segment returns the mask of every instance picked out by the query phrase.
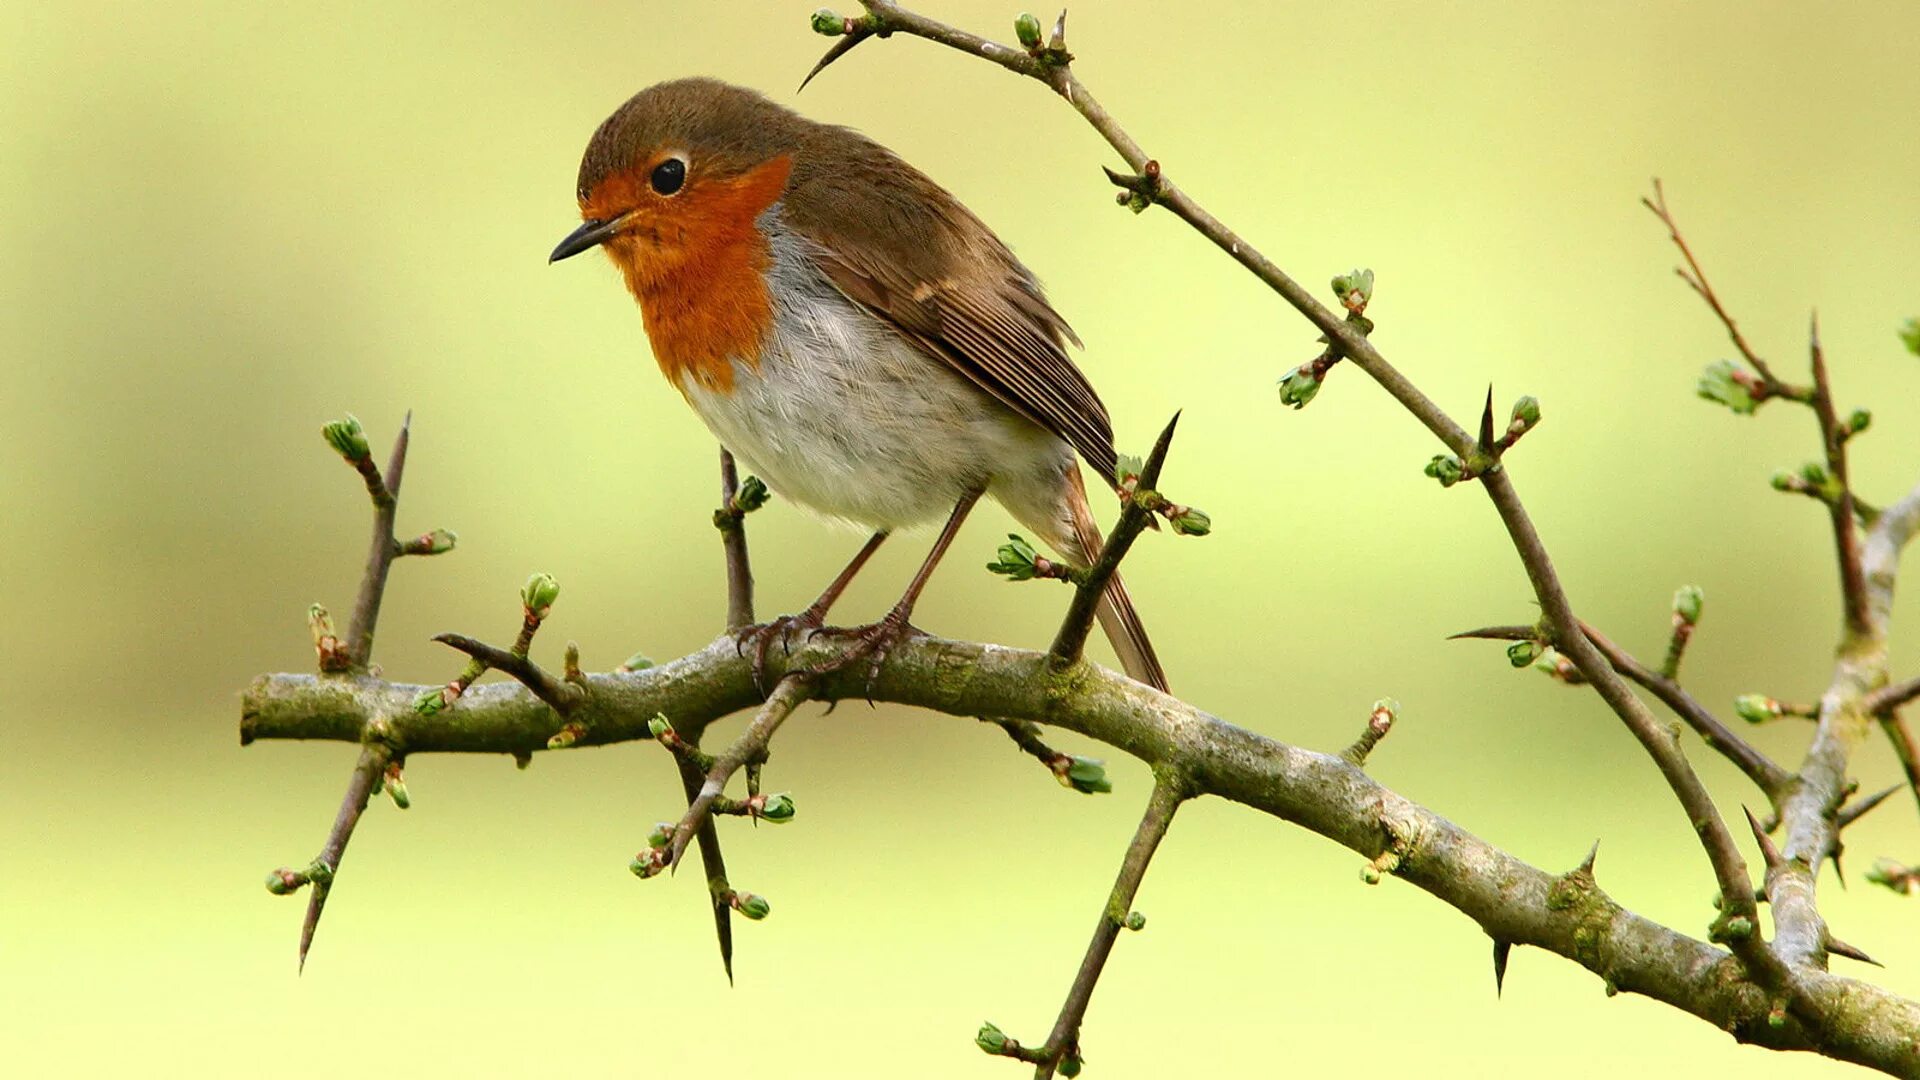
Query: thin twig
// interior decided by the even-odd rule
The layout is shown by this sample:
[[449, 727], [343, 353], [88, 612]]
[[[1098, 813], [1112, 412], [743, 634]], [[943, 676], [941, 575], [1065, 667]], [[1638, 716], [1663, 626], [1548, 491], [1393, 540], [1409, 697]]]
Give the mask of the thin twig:
[[1030, 722], [1000, 718], [982, 718], [1002, 729], [1022, 751], [1040, 762], [1063, 786], [1088, 794], [1111, 792], [1112, 787], [1106, 776], [1103, 762], [1097, 759], [1067, 754], [1054, 749], [1041, 738], [1039, 725]]
[[1920, 747], [1917, 747], [1913, 733], [1897, 711], [1868, 710], [1876, 715], [1880, 715], [1883, 729], [1891, 742], [1903, 771], [1907, 787], [1915, 794], [1916, 802], [1920, 804]]
[[774, 734], [796, 707], [811, 695], [812, 679], [804, 674], [790, 674], [780, 682], [743, 733], [716, 758], [684, 815], [673, 831], [663, 865], [677, 870], [690, 839], [710, 818], [709, 810], [715, 798], [721, 795], [732, 775], [742, 767], [764, 756]]
[[720, 454], [722, 509], [715, 516], [715, 523], [721, 534], [725, 554], [728, 596], [727, 611], [727, 629], [739, 630], [754, 623], [753, 581], [744, 526], [744, 516], [734, 505], [739, 488], [736, 464], [731, 452], [722, 446]]
[[329, 893], [356, 824], [365, 809], [391, 758], [388, 748], [378, 742], [364, 745], [350, 779], [328, 838], [314, 865], [310, 894], [299, 941], [298, 962], [302, 971]]
[[1050, 649], [1057, 670], [1068, 668], [1079, 662], [1095, 618], [1096, 609], [1106, 587], [1138, 536], [1153, 520], [1156, 507], [1164, 501], [1155, 490], [1180, 416], [1176, 413], [1160, 434], [1131, 489], [1124, 494], [1121, 515], [1105, 541], [1098, 559], [1079, 583]]
[[503, 649], [464, 635], [455, 633], [443, 633], [435, 636], [432, 640], [449, 646], [493, 668], [506, 673], [528, 687], [534, 694], [564, 717], [584, 702], [587, 692], [584, 686], [556, 678], [522, 653]]
[[391, 565], [402, 549], [394, 534], [397, 505], [410, 437], [411, 412], [409, 410], [396, 437], [385, 472], [367, 479], [375, 510], [370, 546], [346, 641], [346, 654], [354, 671], [365, 671], [370, 664], [375, 630]]
[[1121, 930], [1127, 926], [1136, 894], [1159, 843], [1163, 839], [1178, 808], [1190, 790], [1186, 779], [1172, 770], [1156, 770], [1156, 781], [1145, 811], [1126, 852], [1114, 884], [1059, 1015], [1036, 1064], [1035, 1080], [1049, 1080], [1066, 1060], [1079, 1058], [1078, 1036], [1095, 986]]
[[1642, 198], [1642, 204], [1659, 219], [1669, 232], [1669, 237], [1687, 264], [1685, 269], [1676, 268], [1676, 274], [1705, 301], [1724, 327], [1738, 352], [1762, 379], [1767, 396], [1777, 396], [1804, 401], [1808, 400], [1811, 392], [1807, 388], [1792, 386], [1777, 378], [1769, 366], [1749, 345], [1732, 317], [1716, 295], [1667, 206], [1662, 182], [1657, 177], [1653, 181], [1654, 195], [1652, 199]]
[[1920, 697], [1920, 676], [1900, 682], [1888, 685], [1868, 695], [1862, 706], [1872, 715], [1883, 716]]
[[1810, 366], [1814, 382], [1812, 405], [1818, 420], [1828, 470], [1839, 495], [1828, 504], [1839, 564], [1844, 615], [1849, 633], [1864, 634], [1869, 630], [1868, 594], [1863, 574], [1861, 543], [1856, 521], [1848, 470], [1845, 429], [1836, 413], [1816, 317], [1810, 322], [1809, 335]]
[[1580, 628], [1587, 638], [1619, 673], [1646, 689], [1691, 727], [1706, 744], [1729, 759], [1770, 798], [1777, 798], [1792, 777], [1788, 772], [1724, 724], [1674, 680], [1650, 669], [1584, 621]]

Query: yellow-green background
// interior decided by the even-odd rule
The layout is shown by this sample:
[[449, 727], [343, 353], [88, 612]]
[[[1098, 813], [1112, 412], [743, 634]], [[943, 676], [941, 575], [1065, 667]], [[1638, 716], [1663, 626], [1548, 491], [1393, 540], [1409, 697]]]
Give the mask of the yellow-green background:
[[[1317, 349], [1304, 323], [1168, 215], [1119, 212], [1097, 166], [1115, 159], [1060, 101], [985, 65], [910, 39], [868, 44], [796, 100], [793, 87], [824, 43], [805, 27], [811, 3], [90, 5], [8, 2], [0, 12], [0, 588], [0, 1057], [9, 1073], [241, 1075], [1009, 1075], [969, 1045], [982, 1017], [1034, 1039], [1050, 1024], [1147, 786], [1141, 767], [1117, 762], [1112, 797], [1069, 795], [981, 724], [888, 708], [809, 709], [784, 731], [768, 782], [799, 797], [793, 827], [727, 830], [735, 882], [772, 898], [774, 918], [739, 928], [738, 986], [720, 977], [697, 880], [634, 881], [626, 858], [680, 799], [665, 756], [647, 745], [542, 757], [524, 774], [502, 758], [416, 757], [409, 814], [379, 803], [362, 823], [304, 978], [292, 962], [301, 901], [268, 897], [263, 872], [317, 851], [352, 759], [341, 744], [237, 746], [237, 691], [257, 672], [307, 668], [306, 603], [349, 607], [367, 531], [364, 493], [316, 437], [321, 421], [353, 409], [381, 442], [415, 409], [402, 529], [457, 528], [457, 553], [396, 568], [379, 653], [390, 675], [435, 682], [457, 670], [434, 631], [510, 636], [521, 578], [543, 568], [566, 586], [540, 652], [578, 638], [591, 666], [692, 650], [714, 634], [722, 603], [711, 439], [654, 371], [634, 309], [603, 261], [544, 262], [573, 221], [573, 169], [593, 126], [632, 91], [670, 75], [718, 74], [876, 136], [950, 186], [1023, 253], [1090, 346], [1081, 358], [1134, 449], [1178, 406], [1187, 414], [1166, 483], [1218, 524], [1204, 542], [1149, 537], [1128, 570], [1177, 690], [1269, 736], [1328, 750], [1346, 744], [1380, 694], [1406, 703], [1375, 775], [1542, 867], [1570, 867], [1600, 837], [1599, 881], [1628, 906], [1702, 934], [1713, 884], [1684, 819], [1641, 753], [1598, 703], [1445, 633], [1532, 614], [1526, 583], [1481, 495], [1421, 477], [1433, 440], [1349, 368], [1303, 413], [1280, 407], [1273, 380]], [[1077, 4], [1071, 33], [1081, 75], [1190, 191], [1310, 285], [1359, 264], [1378, 270], [1378, 344], [1433, 396], [1466, 418], [1492, 381], [1499, 403], [1536, 393], [1548, 418], [1511, 465], [1581, 611], [1643, 655], [1660, 651], [1673, 587], [1703, 584], [1709, 612], [1687, 666], [1696, 692], [1719, 707], [1748, 689], [1805, 700], [1822, 686], [1837, 622], [1825, 516], [1765, 489], [1768, 472], [1810, 456], [1809, 420], [1784, 406], [1741, 420], [1692, 398], [1693, 373], [1729, 350], [1637, 200], [1657, 173], [1755, 344], [1797, 374], [1817, 304], [1841, 401], [1874, 405], [1876, 429], [1856, 446], [1861, 492], [1884, 501], [1920, 474], [1920, 361], [1899, 351], [1893, 328], [1920, 309], [1914, 6], [1762, 4], [1153, 3]], [[1184, 812], [1139, 900], [1152, 925], [1121, 943], [1084, 1030], [1090, 1075], [1489, 1073], [1839, 1075], [1843, 1067], [1740, 1048], [1707, 1025], [1523, 949], [1497, 1002], [1479, 929], [1402, 882], [1363, 887], [1357, 856], [1252, 812], [1204, 801]], [[1042, 645], [1065, 593], [998, 583], [979, 569], [1008, 523], [994, 510], [971, 523], [917, 621], [947, 635]], [[751, 521], [764, 611], [799, 607], [856, 544], [779, 502]], [[1889, 964], [1875, 979], [1920, 994], [1920, 907], [1878, 889], [1822, 889], [1836, 932]], [[1851, 861], [1920, 853], [1913, 801], [1902, 797], [1854, 832]], [[844, 608], [878, 613], [920, 555], [911, 539], [882, 554]], [[1007, 0], [927, 0], [931, 12], [1008, 37]], [[1729, 813], [1757, 795], [1690, 741]], [[1878, 742], [1858, 757], [1865, 785], [1897, 778]], [[1756, 737], [1796, 755], [1805, 731], [1785, 724]], [[1912, 637], [1895, 646], [1901, 672], [1920, 668]]]

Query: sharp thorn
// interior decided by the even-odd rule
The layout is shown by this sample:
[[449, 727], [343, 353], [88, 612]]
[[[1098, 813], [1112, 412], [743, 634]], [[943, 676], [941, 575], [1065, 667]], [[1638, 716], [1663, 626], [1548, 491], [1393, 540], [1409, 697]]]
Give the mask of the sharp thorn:
[[1493, 942], [1493, 964], [1496, 983], [1496, 998], [1503, 996], [1504, 979], [1512, 946], [1511, 942], [1495, 938]]
[[1507, 625], [1496, 625], [1456, 633], [1448, 636], [1447, 640], [1477, 639], [1498, 640], [1531, 640], [1537, 633], [1537, 629], [1531, 626]]
[[1828, 952], [1879, 967], [1886, 966], [1863, 951], [1829, 934], [1827, 940], [1827, 948]]
[[834, 44], [811, 69], [797, 88], [796, 93], [803, 91], [810, 82], [827, 67], [872, 35], [873, 31], [864, 28], [857, 29]]
[[299, 943], [298, 958], [298, 973], [303, 974], [305, 964], [325, 902], [326, 896], [330, 882], [316, 881], [310, 884], [310, 896], [304, 919]]
[[1576, 868], [1576, 872], [1583, 872], [1589, 876], [1593, 873], [1600, 841], [1596, 839], [1580, 865]]
[[1760, 848], [1767, 867], [1776, 870], [1782, 863], [1781, 853], [1758, 819], [1749, 808], [1743, 806], [1743, 811], [1749, 823], [1756, 842]]
[[1479, 430], [1478, 447], [1483, 453], [1493, 453], [1493, 388], [1490, 383], [1487, 393]]
[[1139, 480], [1139, 486], [1143, 489], [1153, 489], [1157, 487], [1160, 472], [1165, 460], [1178, 423], [1183, 413], [1177, 410], [1157, 439], [1152, 450], [1143, 466]]
[[1894, 785], [1865, 798], [1857, 800], [1849, 806], [1842, 807], [1837, 816], [1838, 827], [1844, 829], [1902, 789], [1906, 785]]

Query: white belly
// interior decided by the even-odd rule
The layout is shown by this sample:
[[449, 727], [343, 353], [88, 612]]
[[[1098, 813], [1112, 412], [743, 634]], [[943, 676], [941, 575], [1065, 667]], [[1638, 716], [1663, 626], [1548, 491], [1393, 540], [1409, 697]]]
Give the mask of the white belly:
[[1068, 534], [1062, 488], [1064, 470], [1076, 466], [1067, 443], [1021, 417], [942, 362], [925, 354], [847, 300], [802, 257], [795, 238], [781, 237], [774, 244], [775, 319], [757, 366], [737, 359], [730, 391], [710, 390], [689, 380], [679, 388], [720, 441], [775, 493], [817, 513], [873, 530], [894, 530], [945, 516], [967, 491], [985, 489], [1051, 546]]

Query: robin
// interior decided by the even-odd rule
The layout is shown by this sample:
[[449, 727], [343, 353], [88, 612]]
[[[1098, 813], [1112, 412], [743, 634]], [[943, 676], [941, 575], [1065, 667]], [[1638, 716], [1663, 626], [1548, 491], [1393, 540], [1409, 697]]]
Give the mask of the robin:
[[[762, 662], [771, 639], [821, 631], [831, 605], [892, 531], [947, 515], [943, 530], [899, 601], [880, 622], [847, 631], [858, 639], [835, 666], [866, 655], [870, 679], [906, 634], [914, 604], [974, 504], [985, 493], [1073, 566], [1091, 566], [1103, 544], [1075, 460], [1076, 453], [1111, 485], [1117, 458], [1107, 410], [1062, 343], [1080, 343], [1030, 272], [992, 231], [950, 193], [879, 144], [848, 128], [814, 122], [750, 90], [707, 78], [663, 82], [634, 95], [597, 129], [584, 154], [576, 190], [583, 223], [553, 250], [550, 262], [602, 247], [626, 278], [660, 368], [721, 442], [777, 494], [821, 514], [872, 530], [871, 538], [810, 608], [749, 630]], [[1114, 576], [1098, 606], [1098, 618], [1129, 675], [1165, 691], [1167, 680], [1121, 579]]]

